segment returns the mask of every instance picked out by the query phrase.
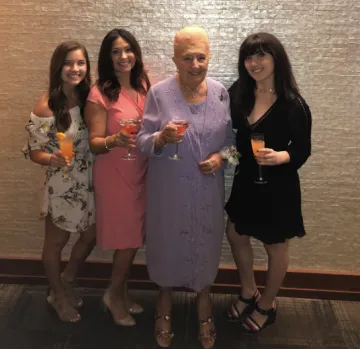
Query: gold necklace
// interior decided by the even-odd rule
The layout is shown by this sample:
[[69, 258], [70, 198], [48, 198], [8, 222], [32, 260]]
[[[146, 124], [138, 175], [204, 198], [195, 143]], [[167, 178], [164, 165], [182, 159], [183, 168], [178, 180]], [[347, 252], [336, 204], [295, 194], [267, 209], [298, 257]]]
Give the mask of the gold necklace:
[[258, 92], [266, 92], [275, 93], [275, 90], [273, 88], [267, 89], [269, 90], [264, 89], [260, 89], [256, 87], [255, 91]]

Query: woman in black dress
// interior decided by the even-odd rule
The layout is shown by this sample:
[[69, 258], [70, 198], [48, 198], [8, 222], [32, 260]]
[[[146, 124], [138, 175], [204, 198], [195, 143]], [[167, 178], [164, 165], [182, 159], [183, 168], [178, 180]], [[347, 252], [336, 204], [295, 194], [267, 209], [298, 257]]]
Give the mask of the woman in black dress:
[[[227, 315], [229, 321], [240, 321], [247, 332], [258, 332], [273, 323], [276, 318], [276, 307], [275, 298], [283, 282], [288, 266], [288, 258], [289, 238], [305, 236], [301, 207], [301, 195], [298, 169], [306, 162], [311, 152], [311, 113], [308, 106], [299, 93], [285, 49], [276, 37], [267, 33], [258, 33], [249, 36], [240, 47], [238, 64], [239, 78], [229, 89], [233, 126], [237, 131], [237, 148], [241, 155], [240, 161], [235, 173], [232, 191], [225, 208], [229, 217], [227, 229], [227, 235], [239, 273], [242, 287], [239, 299], [228, 308]], [[253, 272], [253, 254], [249, 237], [254, 237], [262, 242], [268, 255], [268, 268], [266, 286], [262, 296], [257, 289]], [[251, 142], [252, 133], [263, 133], [265, 141], [265, 148], [260, 149], [254, 157]], [[259, 164], [266, 184], [259, 184], [254, 182], [259, 176]]]

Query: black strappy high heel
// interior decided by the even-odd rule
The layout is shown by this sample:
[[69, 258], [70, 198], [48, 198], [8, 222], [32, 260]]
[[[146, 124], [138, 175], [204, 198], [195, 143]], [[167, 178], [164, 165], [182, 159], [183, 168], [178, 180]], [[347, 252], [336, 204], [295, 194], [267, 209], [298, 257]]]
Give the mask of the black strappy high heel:
[[243, 327], [246, 332], [249, 333], [254, 334], [252, 333], [257, 333], [263, 330], [274, 323], [275, 323], [276, 319], [277, 312], [276, 309], [276, 303], [275, 303], [273, 308], [266, 310], [260, 309], [257, 303], [255, 306], [255, 311], [264, 316], [267, 316], [267, 318], [263, 325], [261, 326], [257, 323], [251, 315], [247, 316], [243, 323]]
[[238, 300], [245, 304], [246, 304], [246, 306], [242, 312], [239, 312], [239, 311], [236, 305], [236, 302], [231, 304], [229, 308], [225, 311], [225, 316], [229, 322], [242, 322], [255, 308], [256, 303], [258, 300], [260, 296], [260, 291], [256, 290], [252, 297], [248, 299], [243, 297], [240, 295], [238, 296]]

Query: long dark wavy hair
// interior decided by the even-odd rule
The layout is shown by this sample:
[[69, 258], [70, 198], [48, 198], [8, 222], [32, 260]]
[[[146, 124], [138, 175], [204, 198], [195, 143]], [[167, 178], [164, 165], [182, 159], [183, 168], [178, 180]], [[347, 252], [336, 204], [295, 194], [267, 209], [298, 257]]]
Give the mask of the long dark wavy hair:
[[[131, 71], [130, 78], [130, 84], [135, 90], [145, 95], [150, 87], [150, 81], [144, 69], [144, 65], [143, 63], [141, 49], [135, 37], [127, 30], [121, 28], [111, 30], [105, 37], [102, 42], [99, 54], [98, 63], [98, 79], [97, 84], [101, 92], [112, 101], [116, 101], [118, 99], [121, 87], [116, 77], [111, 56], [113, 42], [120, 37], [128, 43], [131, 47], [135, 56], [136, 61], [134, 66]], [[144, 88], [144, 81], [146, 86]]]
[[66, 57], [69, 52], [80, 49], [83, 53], [85, 58], [87, 67], [85, 78], [75, 87], [78, 99], [79, 99], [82, 114], [83, 116], [83, 108], [90, 90], [91, 84], [90, 67], [90, 63], [87, 51], [85, 47], [79, 43], [74, 41], [66, 41], [57, 46], [52, 56], [50, 66], [50, 81], [48, 91], [48, 105], [54, 114], [57, 127], [59, 131], [65, 131], [71, 126], [71, 118], [67, 106], [67, 98], [63, 90], [63, 82], [61, 76]]
[[238, 68], [239, 78], [233, 95], [234, 101], [239, 106], [241, 111], [247, 115], [250, 113], [254, 106], [255, 100], [255, 93], [256, 81], [250, 76], [245, 67], [245, 59], [249, 56], [256, 54], [267, 53], [273, 57], [274, 63], [274, 77], [275, 91], [278, 97], [287, 99], [288, 100], [292, 99], [295, 95], [299, 95], [299, 90], [293, 74], [291, 64], [287, 54], [282, 44], [274, 35], [264, 32], [261, 32], [249, 35], [241, 45], [239, 51]]

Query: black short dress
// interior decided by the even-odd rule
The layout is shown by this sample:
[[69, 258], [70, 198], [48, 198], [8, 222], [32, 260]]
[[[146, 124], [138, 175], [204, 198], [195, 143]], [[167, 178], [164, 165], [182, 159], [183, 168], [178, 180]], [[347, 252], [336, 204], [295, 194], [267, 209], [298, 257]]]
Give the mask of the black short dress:
[[[310, 109], [302, 97], [294, 95], [290, 100], [283, 98], [278, 98], [265, 114], [255, 123], [250, 126], [247, 116], [241, 114], [234, 100], [235, 83], [229, 90], [231, 101], [231, 114], [234, 127], [237, 131], [236, 140], [236, 145], [241, 157], [235, 172], [231, 194], [225, 208], [230, 219], [235, 225], [236, 232], [242, 235], [252, 236], [266, 244], [282, 243], [291, 238], [304, 236], [305, 232], [301, 207], [301, 193], [298, 169], [306, 162], [311, 152], [311, 128], [312, 122]], [[251, 145], [251, 133], [264, 133], [265, 147], [274, 149], [276, 151], [287, 151], [290, 156], [290, 163], [276, 166], [262, 166], [263, 177], [267, 180], [267, 184], [259, 184], [253, 183], [258, 174], [258, 166], [254, 157]]]

